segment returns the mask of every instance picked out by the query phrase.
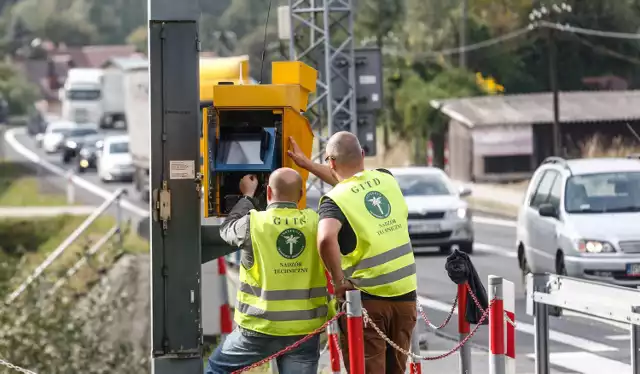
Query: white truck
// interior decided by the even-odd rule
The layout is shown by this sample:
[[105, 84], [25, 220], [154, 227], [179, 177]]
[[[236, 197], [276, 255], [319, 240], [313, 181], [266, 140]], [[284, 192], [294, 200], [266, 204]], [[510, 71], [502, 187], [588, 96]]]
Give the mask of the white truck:
[[101, 81], [102, 85], [102, 94], [101, 101], [102, 117], [100, 123], [100, 127], [105, 128], [113, 128], [117, 124], [126, 124], [125, 105], [125, 98], [124, 94], [125, 86], [125, 76], [129, 70], [148, 67], [148, 62], [140, 56], [135, 57], [113, 58], [103, 65], [104, 73]]
[[62, 117], [67, 120], [82, 124], [98, 124], [102, 117], [102, 106], [101, 102], [102, 92], [102, 84], [103, 70], [91, 68], [73, 68], [68, 71], [67, 77], [63, 87], [59, 92], [60, 100], [62, 104]]
[[136, 190], [144, 201], [148, 200], [149, 193], [148, 188], [148, 182], [150, 163], [150, 120], [149, 97], [149, 78], [148, 61], [144, 60], [137, 64], [132, 64], [122, 69], [123, 85], [124, 112], [130, 141], [129, 145], [134, 167], [134, 174], [133, 179]]

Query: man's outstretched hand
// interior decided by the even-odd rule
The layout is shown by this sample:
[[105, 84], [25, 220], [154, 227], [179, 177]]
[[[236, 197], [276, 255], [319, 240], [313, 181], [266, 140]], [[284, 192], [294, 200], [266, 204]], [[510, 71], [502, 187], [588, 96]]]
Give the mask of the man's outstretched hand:
[[240, 181], [239, 188], [241, 192], [244, 196], [254, 197], [256, 191], [258, 186], [258, 180], [257, 176], [253, 174], [249, 174], [244, 176]]
[[288, 154], [297, 166], [307, 170], [311, 167], [311, 161], [302, 151], [293, 138], [294, 137], [289, 137], [289, 142], [290, 146], [288, 152]]

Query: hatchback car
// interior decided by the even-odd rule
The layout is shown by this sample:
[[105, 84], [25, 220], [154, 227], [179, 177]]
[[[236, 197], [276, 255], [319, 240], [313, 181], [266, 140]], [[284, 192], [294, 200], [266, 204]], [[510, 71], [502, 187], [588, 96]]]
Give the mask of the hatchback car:
[[517, 240], [519, 264], [524, 278], [527, 273], [552, 273], [628, 286], [640, 286], [640, 160], [631, 158], [603, 158], [566, 160], [554, 157], [546, 159], [536, 171], [527, 189], [524, 202], [519, 212], [517, 223]]
[[132, 180], [134, 172], [133, 162], [129, 150], [129, 137], [126, 135], [108, 137], [104, 139], [102, 149], [97, 152], [97, 173], [101, 181], [105, 182], [119, 180]]
[[466, 188], [456, 188], [444, 171], [434, 167], [407, 167], [389, 169], [398, 182], [407, 203], [409, 211], [408, 215], [409, 233], [414, 250], [417, 253], [421, 248], [438, 247], [443, 254], [449, 252], [454, 246], [466, 253], [473, 253], [474, 234], [471, 214], [463, 197], [470, 195], [471, 191]]
[[53, 153], [57, 152], [62, 144], [67, 133], [72, 129], [76, 128], [77, 124], [73, 122], [67, 121], [57, 121], [48, 125], [44, 134], [42, 138], [42, 147], [46, 153]]

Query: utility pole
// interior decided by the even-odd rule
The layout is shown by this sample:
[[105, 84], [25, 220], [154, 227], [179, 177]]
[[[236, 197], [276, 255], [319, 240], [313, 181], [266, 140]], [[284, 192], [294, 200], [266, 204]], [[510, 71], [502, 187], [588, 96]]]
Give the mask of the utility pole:
[[199, 167], [199, 47], [198, 32], [199, 0], [148, 0], [149, 30], [149, 44], [150, 158], [151, 219], [150, 224], [151, 259], [151, 317], [152, 374], [203, 374], [202, 354], [201, 301], [200, 273], [201, 269], [201, 201], [196, 180]]
[[550, 90], [552, 91], [553, 103], [553, 122], [552, 126], [553, 146], [553, 156], [561, 156], [562, 149], [560, 132], [559, 109], [559, 92], [558, 87], [557, 64], [557, 51], [555, 31], [549, 27], [548, 32], [549, 62]]
[[[462, 18], [460, 28], [460, 48], [464, 48], [467, 43], [467, 33], [468, 11], [468, 0], [462, 0]], [[467, 65], [466, 51], [461, 50], [459, 63], [462, 69], [466, 69]]]

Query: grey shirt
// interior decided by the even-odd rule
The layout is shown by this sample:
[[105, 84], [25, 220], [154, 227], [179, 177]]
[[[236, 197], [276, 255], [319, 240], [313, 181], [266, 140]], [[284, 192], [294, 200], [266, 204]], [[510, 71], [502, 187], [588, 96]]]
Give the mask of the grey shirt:
[[[252, 268], [254, 262], [253, 251], [250, 232], [250, 211], [256, 208], [254, 204], [250, 199], [244, 198], [237, 202], [230, 212], [220, 228], [220, 233], [222, 240], [241, 251], [241, 265], [246, 269]], [[268, 205], [266, 209], [281, 208], [286, 208], [297, 209], [297, 204], [293, 202], [276, 202]], [[240, 327], [239, 328], [242, 334], [248, 336], [264, 336], [266, 335]]]

